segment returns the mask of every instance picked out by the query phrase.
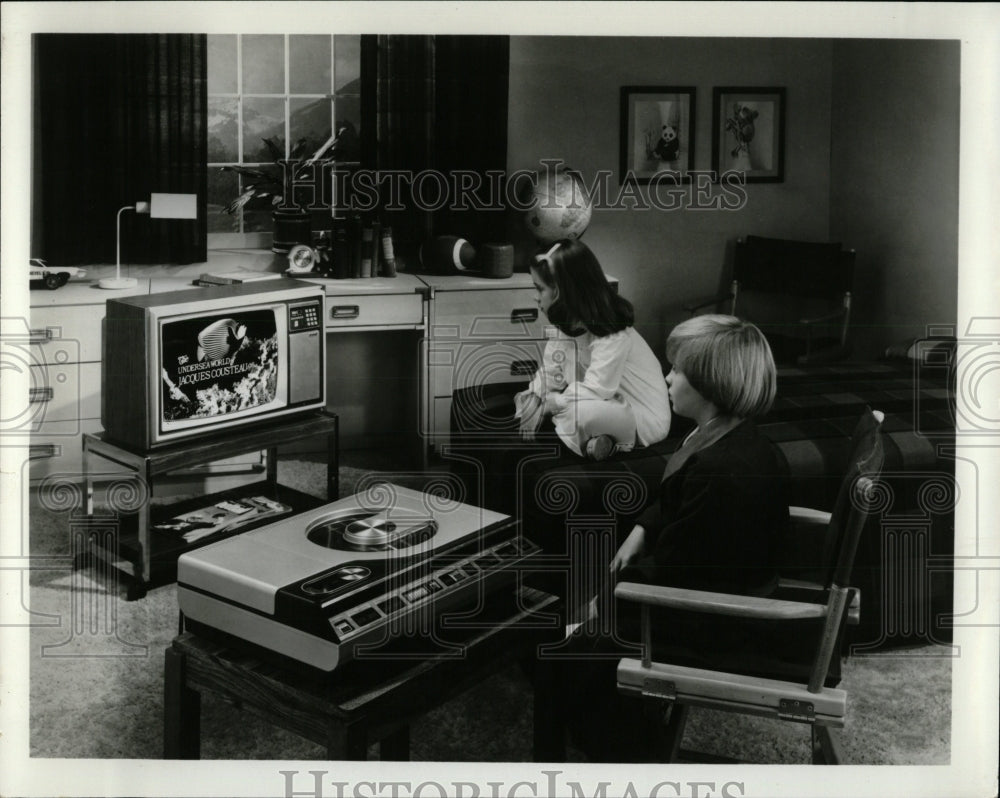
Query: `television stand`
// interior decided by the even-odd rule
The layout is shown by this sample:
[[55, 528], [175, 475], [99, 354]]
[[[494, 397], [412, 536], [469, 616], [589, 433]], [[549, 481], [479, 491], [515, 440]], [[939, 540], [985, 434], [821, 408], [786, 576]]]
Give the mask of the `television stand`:
[[[222, 433], [210, 434], [147, 451], [138, 451], [107, 440], [102, 432], [83, 435], [83, 472], [85, 495], [86, 535], [77, 535], [75, 567], [101, 563], [126, 577], [128, 601], [144, 597], [148, 588], [176, 581], [176, 562], [181, 553], [301, 512], [339, 498], [338, 416], [321, 409], [283, 421], [257, 424]], [[212, 494], [190, 498], [163, 505], [152, 504], [154, 481], [174, 472], [263, 449], [267, 453], [264, 479]], [[326, 440], [326, 499], [322, 499], [277, 482], [277, 448], [281, 445], [322, 438]], [[100, 461], [114, 470], [98, 470]]]

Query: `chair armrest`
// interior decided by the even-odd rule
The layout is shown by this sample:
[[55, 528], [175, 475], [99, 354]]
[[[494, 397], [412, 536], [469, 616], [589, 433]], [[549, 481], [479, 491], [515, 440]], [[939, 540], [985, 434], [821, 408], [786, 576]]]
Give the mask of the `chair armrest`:
[[841, 319], [845, 316], [845, 311], [842, 309], [822, 316], [808, 318], [803, 318], [799, 319], [799, 324], [809, 325]]
[[622, 582], [615, 587], [615, 597], [652, 606], [683, 610], [690, 610], [737, 617], [772, 619], [801, 619], [826, 617], [826, 609], [824, 605], [685, 589], [639, 583]]
[[825, 526], [829, 524], [832, 514], [829, 512], [807, 507], [793, 506], [789, 506], [789, 515], [792, 525], [806, 527], [819, 526]]
[[782, 582], [789, 580], [819, 584], [823, 581], [821, 561], [831, 514], [810, 508], [789, 507], [789, 525], [787, 535], [781, 540], [779, 569]]
[[778, 581], [778, 588], [783, 591], [787, 590], [792, 593], [799, 592], [805, 595], [813, 596], [822, 594], [826, 588], [821, 584], [817, 582], [806, 580], [791, 578], [780, 577]]
[[[818, 599], [822, 597], [825, 601], [826, 588], [819, 583], [803, 580], [788, 578], [779, 578], [778, 587], [782, 594], [790, 597], [794, 600], [799, 600], [796, 594], [807, 600], [814, 598]], [[860, 590], [856, 588], [850, 588], [849, 593], [848, 614], [847, 623], [852, 626], [860, 624], [861, 599]]]
[[732, 293], [726, 293], [708, 297], [697, 298], [683, 304], [682, 308], [690, 313], [710, 305], [717, 304], [723, 301], [732, 299]]

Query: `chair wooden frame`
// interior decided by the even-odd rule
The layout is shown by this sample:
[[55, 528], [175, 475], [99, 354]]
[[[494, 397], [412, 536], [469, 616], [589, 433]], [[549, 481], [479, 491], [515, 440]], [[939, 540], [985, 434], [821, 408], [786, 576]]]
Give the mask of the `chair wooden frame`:
[[[849, 353], [849, 330], [852, 300], [852, 291], [846, 287], [840, 294], [840, 307], [829, 313], [817, 316], [799, 318], [796, 322], [805, 329], [805, 353], [797, 358], [797, 363], [804, 364], [841, 359]], [[727, 303], [726, 311], [735, 316], [739, 315], [739, 300], [743, 284], [739, 275], [740, 255], [748, 243], [741, 237], [736, 242], [734, 274], [728, 293], [694, 300], [684, 305], [684, 310], [693, 315], [704, 308]], [[812, 334], [820, 325], [830, 325], [838, 322], [837, 344], [821, 349], [814, 349]], [[840, 250], [837, 259], [837, 267], [852, 276], [856, 254], [854, 249]]]
[[[847, 693], [841, 688], [825, 686], [830, 665], [837, 651], [843, 624], [857, 616], [857, 591], [848, 584], [862, 529], [876, 499], [876, 482], [884, 460], [879, 430], [884, 415], [868, 410], [874, 421], [874, 434], [863, 435], [865, 425], [871, 426], [872, 420], [863, 417], [855, 434], [850, 469], [842, 484], [842, 496], [828, 522], [829, 534], [839, 538], [834, 567], [826, 585], [786, 582], [789, 587], [803, 587], [802, 596], [813, 592], [819, 601], [752, 597], [635, 583], [619, 583], [614, 593], [618, 599], [640, 603], [642, 659], [622, 658], [617, 669], [618, 690], [657, 703], [669, 702], [672, 706], [665, 734], [667, 762], [679, 758], [699, 760], [699, 755], [679, 748], [690, 707], [704, 707], [809, 724], [812, 732], [812, 763], [839, 764], [841, 757], [831, 729], [844, 726]], [[769, 619], [778, 622], [795, 619], [823, 619], [823, 629], [806, 684], [652, 661], [652, 634], [650, 610], [655, 607], [743, 618]], [[711, 756], [708, 761], [732, 761]]]

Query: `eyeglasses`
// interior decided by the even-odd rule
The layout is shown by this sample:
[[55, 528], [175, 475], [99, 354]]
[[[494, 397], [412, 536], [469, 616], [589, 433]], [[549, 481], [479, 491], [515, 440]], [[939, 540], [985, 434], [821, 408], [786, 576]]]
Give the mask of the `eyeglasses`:
[[535, 257], [535, 263], [546, 262], [551, 267], [553, 266], [551, 258], [553, 254], [560, 246], [561, 242], [556, 242], [546, 253], [537, 255]]

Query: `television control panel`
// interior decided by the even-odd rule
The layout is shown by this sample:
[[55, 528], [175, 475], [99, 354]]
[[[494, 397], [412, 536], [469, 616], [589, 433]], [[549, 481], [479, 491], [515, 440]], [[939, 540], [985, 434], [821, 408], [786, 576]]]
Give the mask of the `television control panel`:
[[289, 324], [291, 332], [299, 332], [319, 328], [321, 323], [321, 317], [320, 304], [319, 300], [312, 300], [298, 304], [292, 304], [289, 308]]

